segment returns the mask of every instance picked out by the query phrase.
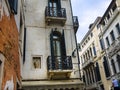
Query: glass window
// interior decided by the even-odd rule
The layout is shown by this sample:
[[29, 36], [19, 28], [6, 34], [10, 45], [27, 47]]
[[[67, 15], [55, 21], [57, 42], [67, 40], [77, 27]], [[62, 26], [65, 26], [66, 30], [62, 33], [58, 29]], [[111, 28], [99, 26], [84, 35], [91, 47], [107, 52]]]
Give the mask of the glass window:
[[117, 29], [119, 36], [120, 34], [120, 27], [119, 23], [117, 23], [116, 28]]
[[120, 55], [117, 55], [116, 58], [118, 63], [119, 69], [120, 72]]
[[116, 69], [115, 64], [113, 58], [111, 61], [113, 72], [115, 75], [116, 73]]
[[99, 69], [99, 65], [100, 64], [96, 63], [96, 71], [97, 81], [100, 81], [101, 79], [100, 70]]
[[111, 30], [110, 35], [113, 42], [115, 39], [114, 32], [112, 31]]
[[102, 51], [104, 48], [104, 43], [103, 39], [100, 39], [100, 44]]
[[110, 76], [110, 72], [108, 62], [106, 57], [104, 56], [103, 60], [103, 64], [106, 77], [109, 77]]
[[96, 56], [96, 49], [94, 45], [93, 47], [93, 51], [95, 56]]
[[106, 41], [108, 46], [110, 46], [110, 43], [108, 37], [106, 37]]

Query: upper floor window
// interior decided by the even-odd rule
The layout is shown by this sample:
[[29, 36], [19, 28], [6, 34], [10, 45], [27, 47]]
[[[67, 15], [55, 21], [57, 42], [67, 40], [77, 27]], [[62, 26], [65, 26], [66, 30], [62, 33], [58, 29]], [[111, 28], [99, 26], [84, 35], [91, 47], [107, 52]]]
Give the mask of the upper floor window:
[[100, 44], [102, 51], [104, 48], [104, 43], [103, 39], [100, 39]]
[[113, 59], [111, 61], [113, 72], [115, 75], [117, 71], [116, 70], [115, 63]]
[[93, 50], [95, 57], [97, 53], [96, 54], [96, 50], [95, 46], [93, 46]]
[[116, 8], [117, 8], [116, 3], [112, 6], [112, 11], [114, 12]]
[[108, 46], [110, 46], [109, 38], [107, 37], [106, 36], [106, 41]]
[[108, 12], [107, 18], [109, 21], [110, 17], [109, 13]]
[[91, 33], [91, 37], [93, 37], [93, 33]]
[[108, 62], [106, 57], [104, 56], [103, 60], [103, 64], [105, 72], [106, 77], [109, 77], [110, 76], [110, 72]]
[[120, 55], [117, 55], [116, 58], [118, 63], [119, 69], [119, 73], [120, 71]]
[[101, 79], [100, 70], [99, 69], [99, 65], [97, 61], [96, 66], [95, 70], [96, 68], [96, 73], [97, 81], [100, 81]]
[[8, 0], [10, 7], [11, 11], [15, 14], [17, 14], [18, 4], [18, 0]]
[[112, 31], [111, 30], [110, 35], [113, 42], [115, 39], [114, 32]]
[[117, 29], [119, 36], [120, 34], [120, 24], [118, 23], [116, 25], [116, 29]]

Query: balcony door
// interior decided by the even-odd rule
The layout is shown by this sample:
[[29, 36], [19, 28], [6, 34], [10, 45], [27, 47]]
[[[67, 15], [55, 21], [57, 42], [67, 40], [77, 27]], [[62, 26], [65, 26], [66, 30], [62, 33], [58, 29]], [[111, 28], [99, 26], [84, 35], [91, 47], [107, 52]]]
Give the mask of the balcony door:
[[56, 31], [52, 31], [50, 38], [51, 44], [51, 54], [53, 65], [54, 68], [57, 69], [62, 69], [63, 65], [64, 67], [63, 62], [66, 62], [64, 61], [65, 59], [66, 53], [64, 36], [63, 37], [64, 34], [59, 33], [61, 32]]
[[50, 8], [50, 15], [52, 16], [56, 16], [54, 17], [58, 16], [58, 14], [61, 8], [60, 0], [49, 0], [48, 5]]

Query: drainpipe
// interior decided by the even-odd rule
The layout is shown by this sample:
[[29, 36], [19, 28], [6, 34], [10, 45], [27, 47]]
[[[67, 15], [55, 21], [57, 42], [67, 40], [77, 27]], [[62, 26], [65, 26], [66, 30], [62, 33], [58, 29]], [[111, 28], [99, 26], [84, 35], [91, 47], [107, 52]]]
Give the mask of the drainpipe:
[[[78, 60], [78, 65], [79, 73], [80, 77], [79, 75], [80, 79], [81, 81], [81, 77], [80, 68], [80, 64], [79, 66], [80, 62], [79, 55], [77, 45], [77, 40], [75, 32], [74, 33], [75, 38], [76, 48]], [[69, 0], [71, 9], [72, 19], [72, 23], [73, 21], [73, 13], [72, 9], [71, 0]]]
[[25, 50], [26, 52], [26, 28], [24, 28], [24, 39], [23, 52], [23, 65], [25, 63], [26, 55]]

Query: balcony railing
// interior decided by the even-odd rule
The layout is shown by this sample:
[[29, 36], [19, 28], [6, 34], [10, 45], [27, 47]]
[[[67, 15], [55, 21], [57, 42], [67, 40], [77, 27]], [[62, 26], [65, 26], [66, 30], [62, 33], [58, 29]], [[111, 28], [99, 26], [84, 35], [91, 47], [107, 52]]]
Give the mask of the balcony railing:
[[66, 79], [70, 77], [73, 67], [72, 62], [71, 56], [62, 57], [56, 56], [53, 57], [49, 56], [48, 56], [47, 60], [48, 74], [48, 78], [51, 79], [64, 79], [62, 78]]
[[66, 19], [66, 9], [64, 8], [58, 9], [54, 7], [46, 7], [45, 12], [45, 17], [47, 24], [50, 24], [50, 22], [57, 23], [59, 23], [63, 25], [64, 23], [65, 25]]
[[72, 61], [71, 56], [62, 57], [58, 56], [54, 56], [52, 60], [52, 57], [50, 56], [48, 56], [47, 60], [48, 70], [71, 70], [73, 68], [72, 65]]
[[82, 64], [82, 68], [85, 68], [94, 63], [93, 58], [90, 58], [90, 59], [86, 61], [86, 62]]
[[76, 33], [79, 27], [78, 17], [77, 16], [73, 16], [73, 24], [75, 32]]

